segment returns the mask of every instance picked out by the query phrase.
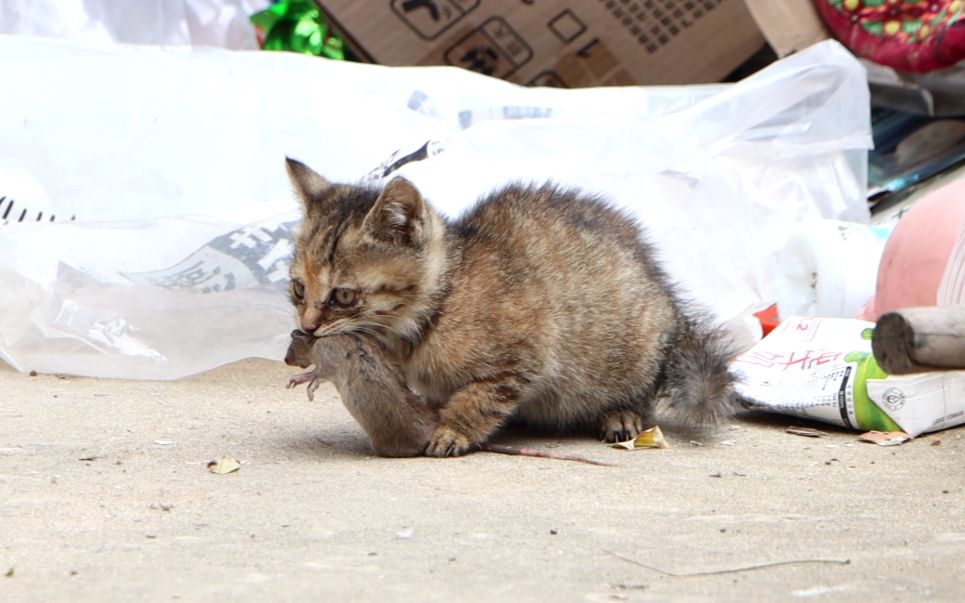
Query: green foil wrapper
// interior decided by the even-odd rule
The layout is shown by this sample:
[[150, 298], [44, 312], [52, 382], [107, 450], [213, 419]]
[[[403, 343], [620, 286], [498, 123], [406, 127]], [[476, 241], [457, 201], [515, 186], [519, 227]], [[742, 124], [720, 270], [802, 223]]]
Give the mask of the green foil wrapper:
[[250, 20], [257, 28], [259, 42], [262, 48], [268, 50], [283, 50], [308, 54], [339, 60], [345, 60], [345, 50], [343, 41], [332, 31], [325, 16], [314, 3], [308, 0], [282, 0], [274, 3], [268, 8], [251, 16]]

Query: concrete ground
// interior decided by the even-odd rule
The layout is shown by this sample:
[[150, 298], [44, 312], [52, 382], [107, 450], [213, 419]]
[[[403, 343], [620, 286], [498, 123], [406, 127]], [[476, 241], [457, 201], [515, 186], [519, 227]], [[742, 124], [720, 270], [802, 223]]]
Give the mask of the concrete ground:
[[[791, 418], [746, 417], [696, 445], [669, 432], [670, 450], [618, 451], [588, 438], [511, 433], [499, 442], [583, 455], [617, 464], [613, 467], [482, 453], [455, 459], [382, 459], [371, 456], [364, 435], [326, 384], [309, 403], [303, 391], [283, 388], [291, 369], [269, 361], [245, 361], [179, 382], [134, 382], [23, 374], [0, 368], [0, 601], [848, 601], [965, 601], [965, 428], [928, 435], [896, 448], [857, 443], [855, 433], [831, 430], [820, 440], [785, 433]], [[242, 461], [239, 471], [217, 476], [205, 466], [223, 455]]]

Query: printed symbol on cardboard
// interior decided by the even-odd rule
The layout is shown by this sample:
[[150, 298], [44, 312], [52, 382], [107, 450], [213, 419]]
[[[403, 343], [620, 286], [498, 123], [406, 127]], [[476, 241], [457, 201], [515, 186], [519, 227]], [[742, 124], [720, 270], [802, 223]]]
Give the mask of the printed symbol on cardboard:
[[905, 400], [905, 396], [903, 391], [894, 387], [892, 387], [885, 390], [883, 394], [883, 402], [890, 410], [899, 410], [904, 406]]
[[502, 78], [507, 77], [532, 58], [533, 51], [518, 33], [510, 27], [506, 21], [499, 17], [492, 17], [460, 40], [444, 53], [448, 64], [465, 68], [487, 75]]
[[526, 85], [533, 86], [564, 88], [568, 87], [559, 74], [553, 71], [546, 70], [539, 73], [530, 80]]
[[391, 5], [395, 13], [412, 29], [423, 39], [431, 40], [437, 37], [454, 23], [476, 8], [479, 4], [479, 0], [392, 0]]
[[499, 57], [497, 53], [492, 47], [486, 46], [479, 46], [468, 49], [460, 58], [459, 62], [468, 69], [491, 76], [495, 73], [498, 67]]
[[564, 44], [573, 41], [587, 29], [586, 25], [570, 10], [566, 9], [549, 21], [548, 27]]
[[637, 2], [618, 2], [614, 0], [600, 0], [618, 23], [650, 54], [657, 52], [660, 48], [668, 44], [678, 35], [706, 16], [726, 0], [641, 0]]
[[587, 43], [576, 52], [577, 55], [583, 58], [589, 58], [591, 55], [591, 51], [596, 45], [600, 43], [600, 39], [597, 37], [595, 37]]

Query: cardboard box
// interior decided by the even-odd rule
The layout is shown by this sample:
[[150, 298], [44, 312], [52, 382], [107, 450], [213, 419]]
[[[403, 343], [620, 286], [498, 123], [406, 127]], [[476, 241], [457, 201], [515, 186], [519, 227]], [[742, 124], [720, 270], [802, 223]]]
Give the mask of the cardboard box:
[[385, 0], [360, 2], [352, 0], [315, 0], [362, 60], [387, 65], [454, 65], [523, 84], [574, 87], [598, 85], [671, 84], [718, 82], [766, 43], [742, 0], [473, 0]]
[[784, 57], [830, 37], [830, 33], [826, 28], [811, 0], [744, 0], [753, 18], [769, 43], [779, 57]]

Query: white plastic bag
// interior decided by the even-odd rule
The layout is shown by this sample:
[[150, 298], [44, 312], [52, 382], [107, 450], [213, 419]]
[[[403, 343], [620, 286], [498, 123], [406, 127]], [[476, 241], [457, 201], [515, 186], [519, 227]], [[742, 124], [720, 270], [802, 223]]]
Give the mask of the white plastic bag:
[[884, 246], [893, 226], [875, 226], [832, 220], [802, 222], [788, 241], [778, 258], [781, 273], [777, 274], [778, 291], [777, 298], [779, 314], [783, 318], [794, 316], [807, 316], [851, 318], [857, 315], [875, 292], [878, 269]]
[[[359, 180], [426, 146], [426, 157], [395, 170], [413, 180], [442, 212], [455, 216], [488, 190], [511, 179], [554, 180], [605, 195], [637, 216], [649, 229], [674, 279], [721, 317], [739, 322], [748, 308], [774, 301], [777, 255], [798, 220], [828, 218], [867, 222], [864, 189], [866, 149], [871, 145], [867, 90], [862, 68], [840, 45], [828, 41], [784, 60], [735, 85], [568, 90], [528, 89], [452, 68], [392, 68], [340, 63], [290, 54], [136, 48], [94, 49], [48, 40], [0, 37], [0, 70], [16, 95], [0, 95], [0, 163], [32, 198], [16, 199], [21, 207], [43, 202], [46, 215], [77, 215], [77, 222], [0, 226], [0, 355], [17, 369], [137, 378], [175, 378], [248, 356], [281, 357], [294, 320], [284, 295], [286, 263], [283, 240], [296, 208], [282, 164], [285, 154], [299, 158], [334, 180]], [[245, 256], [244, 242], [267, 237], [275, 246]], [[259, 279], [260, 269], [274, 277]]]
[[90, 44], [111, 45], [119, 43], [165, 45], [202, 45], [236, 49], [253, 49], [257, 47], [254, 28], [248, 19], [251, 14], [268, 6], [271, 0], [4, 0], [0, 5], [0, 34], [32, 35], [79, 41]]

